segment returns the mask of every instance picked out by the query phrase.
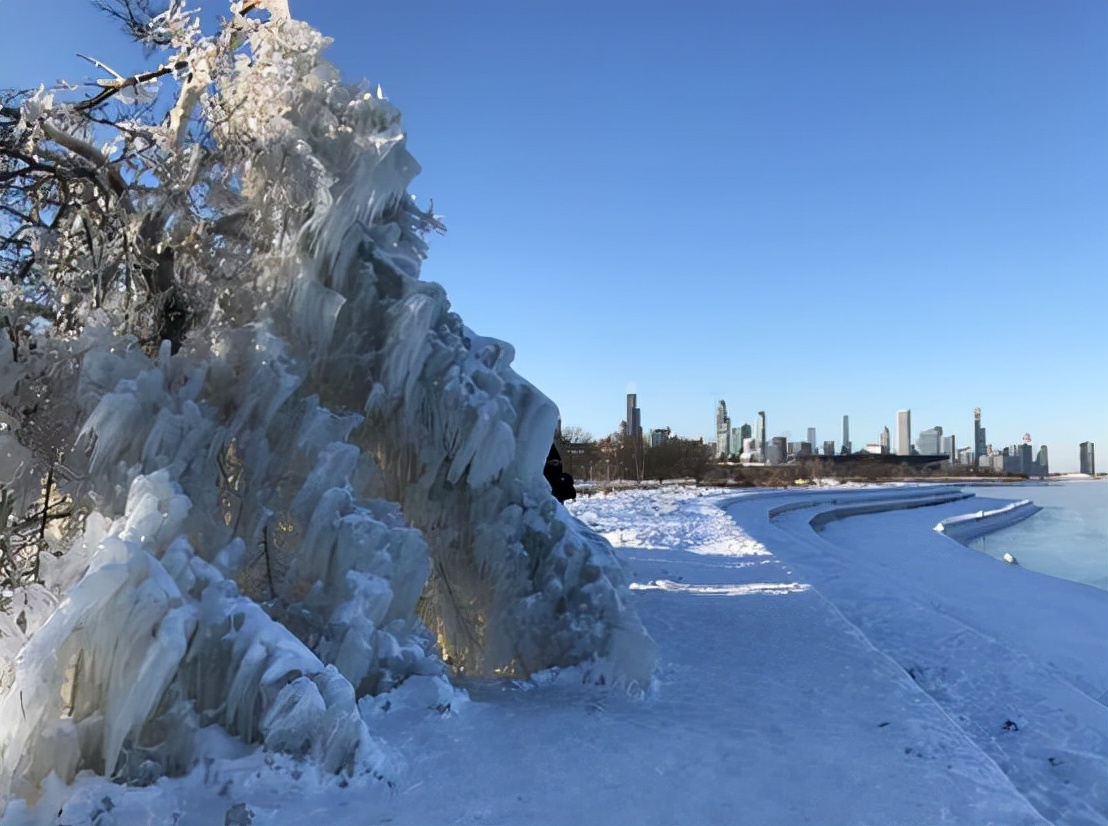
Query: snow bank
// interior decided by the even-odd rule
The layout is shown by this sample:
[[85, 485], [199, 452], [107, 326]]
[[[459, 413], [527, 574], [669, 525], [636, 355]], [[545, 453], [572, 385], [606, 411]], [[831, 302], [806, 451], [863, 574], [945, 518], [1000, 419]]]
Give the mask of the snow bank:
[[86, 571], [38, 631], [30, 636], [15, 664], [15, 686], [0, 701], [2, 770], [0, 796], [33, 798], [50, 772], [70, 783], [81, 768], [128, 780], [150, 782], [165, 774], [177, 774], [195, 765], [194, 743], [199, 728], [216, 723], [248, 742], [261, 740], [272, 748], [315, 758], [330, 770], [386, 772], [385, 760], [357, 712], [353, 689], [334, 666], [327, 666], [284, 626], [270, 618], [256, 603], [240, 595], [235, 583], [197, 555], [179, 531], [188, 512], [178, 489], [164, 471], [134, 479], [126, 514], [97, 539], [98, 524], [78, 540], [83, 550], [93, 546]]
[[[1010, 779], [1014, 792], [1048, 822], [1108, 824], [1108, 790], [1103, 781], [1108, 752], [1108, 648], [1101, 630], [1108, 621], [1108, 592], [1007, 564], [953, 542], [933, 528], [937, 522], [989, 531], [1033, 512], [1035, 505], [965, 498], [904, 509], [868, 509], [876, 493], [860, 494], [860, 515], [823, 521], [817, 532], [812, 512], [826, 503], [816, 492], [789, 494], [795, 508], [780, 510], [781, 497], [763, 501], [756, 495], [730, 502], [729, 512], [747, 532], [767, 545], [797, 579], [811, 583], [873, 647], [898, 665], [919, 689], [923, 701], [936, 704], [981, 752], [980, 767], [996, 766]], [[979, 511], [997, 515], [977, 520]], [[955, 816], [956, 822], [979, 819]]]
[[[466, 679], [469, 700], [444, 715], [428, 709], [443, 699], [412, 677], [392, 692], [361, 701], [371, 728], [403, 758], [394, 786], [326, 775], [278, 755], [225, 753], [184, 776], [143, 787], [124, 787], [87, 773], [33, 809], [19, 808], [9, 820], [13, 826], [104, 823], [252, 823], [405, 824], [448, 823], [1005, 823], [1104, 823], [1100, 777], [1104, 773], [1103, 716], [1091, 719], [1073, 691], [1026, 691], [1047, 684], [1049, 655], [1022, 629], [1001, 648], [951, 621], [950, 591], [968, 579], [969, 603], [986, 602], [994, 631], [1026, 612], [1027, 591], [1012, 599], [1013, 582], [1046, 581], [1042, 611], [1063, 621], [1043, 623], [1042, 640], [1057, 643], [1064, 624], [1087, 650], [1101, 626], [1075, 622], [1073, 589], [1050, 588], [1051, 580], [1001, 565], [938, 538], [924, 520], [930, 509], [899, 510], [833, 522], [816, 535], [802, 509], [769, 521], [757, 494], [744, 498], [742, 528], [717, 506], [716, 490], [628, 491], [576, 500], [568, 508], [594, 530], [623, 544], [638, 611], [659, 647], [655, 690], [643, 701], [596, 686], [583, 668], [550, 669], [529, 680]], [[844, 530], [856, 543], [843, 547], [826, 542]], [[955, 706], [968, 694], [981, 701], [969, 709]], [[1006, 719], [1019, 723], [1019, 732], [1004, 729]], [[1047, 819], [1042, 810], [1074, 815]]]
[[956, 541], [965, 542], [1017, 523], [1039, 512], [1042, 508], [1029, 500], [1021, 500], [990, 510], [981, 510], [975, 513], [955, 516], [944, 519], [934, 526], [934, 530]]

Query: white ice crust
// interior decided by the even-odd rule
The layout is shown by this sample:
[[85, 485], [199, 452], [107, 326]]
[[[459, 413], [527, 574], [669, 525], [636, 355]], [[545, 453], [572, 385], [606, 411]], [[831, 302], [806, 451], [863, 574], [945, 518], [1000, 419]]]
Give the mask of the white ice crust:
[[[259, 154], [243, 172], [243, 193], [258, 195], [275, 180], [296, 182], [306, 207], [256, 282], [236, 285], [242, 317], [217, 319], [173, 355], [167, 341], [152, 359], [136, 343], [90, 323], [66, 354], [81, 363], [70, 401], [77, 411], [74, 497], [91, 511], [81, 533], [43, 562], [42, 582], [13, 596], [24, 609], [25, 628], [1, 615], [0, 798], [34, 797], [51, 771], [68, 783], [82, 768], [140, 784], [194, 765], [198, 732], [216, 724], [246, 741], [319, 761], [328, 770], [390, 775], [387, 754], [367, 729], [358, 707], [413, 678], [435, 681], [440, 689], [407, 692], [414, 697], [449, 698], [448, 663], [459, 673], [524, 675], [555, 667], [589, 663], [597, 678], [640, 690], [650, 682], [654, 647], [628, 603], [628, 580], [609, 543], [572, 518], [552, 496], [541, 471], [558, 415], [554, 404], [512, 370], [512, 346], [476, 334], [451, 310], [442, 287], [418, 279], [425, 252], [420, 213], [405, 190], [420, 168], [408, 153], [396, 110], [380, 95], [345, 85], [318, 55], [325, 41], [306, 25], [290, 20], [251, 30], [253, 62], [240, 65], [223, 95], [243, 105], [214, 131], [258, 134]], [[13, 437], [0, 433], [0, 482], [26, 497], [33, 463]]]

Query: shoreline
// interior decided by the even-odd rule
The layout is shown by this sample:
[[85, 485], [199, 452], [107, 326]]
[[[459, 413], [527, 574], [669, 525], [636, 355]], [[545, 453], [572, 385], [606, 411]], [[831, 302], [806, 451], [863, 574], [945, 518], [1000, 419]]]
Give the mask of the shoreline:
[[576, 480], [575, 485], [579, 495], [590, 495], [625, 490], [649, 490], [684, 486], [708, 489], [765, 489], [796, 490], [855, 485], [875, 486], [913, 484], [953, 484], [966, 486], [999, 487], [1026, 485], [1043, 485], [1074, 482], [1100, 482], [1108, 478], [1108, 474], [1098, 474], [1094, 477], [1087, 474], [1071, 473], [1043, 476], [999, 476], [953, 475], [916, 476], [906, 475], [886, 478], [850, 477], [797, 478], [789, 481], [778, 478], [727, 480], [696, 479], [692, 478], [657, 480]]

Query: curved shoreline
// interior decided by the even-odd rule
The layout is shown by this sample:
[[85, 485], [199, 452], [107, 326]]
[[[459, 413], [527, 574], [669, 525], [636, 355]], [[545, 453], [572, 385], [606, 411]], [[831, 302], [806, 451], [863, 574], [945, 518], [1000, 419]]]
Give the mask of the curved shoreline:
[[[975, 498], [976, 494], [953, 485], [903, 485], [905, 486], [823, 490], [786, 490], [756, 494], [760, 498], [779, 498], [787, 500], [766, 510], [771, 523], [787, 513], [810, 508], [819, 510], [807, 521], [814, 532], [819, 533], [830, 523], [851, 517], [939, 505]], [[1042, 508], [1030, 500], [1021, 500], [999, 507], [945, 518], [933, 527], [935, 531], [961, 544], [1015, 524], [1039, 512]], [[721, 499], [720, 506], [726, 508], [745, 497]]]
[[[725, 508], [740, 527], [784, 565], [789, 577], [826, 599], [872, 647], [894, 661], [918, 687], [984, 754], [981, 766], [996, 765], [1007, 775], [1016, 791], [1047, 821], [1108, 825], [1108, 789], [1101, 782], [1108, 745], [1105, 711], [1108, 700], [1108, 668], [1102, 635], [1095, 634], [1108, 616], [1108, 594], [1096, 587], [1003, 563], [984, 553], [971, 552], [933, 527], [942, 520], [988, 532], [1031, 514], [1037, 505], [967, 497], [940, 502], [951, 490], [907, 486], [893, 491], [873, 490], [858, 497], [844, 491], [828, 498], [797, 492], [767, 503], [752, 495]], [[866, 515], [861, 521], [842, 518], [860, 510]], [[923, 510], [924, 503], [938, 505], [937, 511]], [[801, 509], [802, 498], [813, 510]]]

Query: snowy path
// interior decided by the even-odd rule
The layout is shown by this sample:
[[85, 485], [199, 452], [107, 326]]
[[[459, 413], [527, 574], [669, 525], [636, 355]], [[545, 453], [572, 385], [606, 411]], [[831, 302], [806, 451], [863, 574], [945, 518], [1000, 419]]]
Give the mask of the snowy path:
[[876, 646], [893, 658], [1010, 777], [1016, 787], [1049, 820], [1062, 823], [1108, 824], [1108, 712], [1103, 704], [1108, 683], [1108, 596], [1100, 590], [1009, 566], [963, 547], [931, 530], [938, 520], [1000, 504], [978, 499], [909, 511], [874, 514], [829, 523], [816, 533], [808, 522], [820, 509], [794, 510], [769, 519], [766, 506], [753, 498], [737, 500], [728, 511], [747, 531], [763, 540], [799, 575], [812, 582]]
[[[450, 787], [471, 793], [425, 799], [417, 809], [401, 806], [389, 816], [394, 823], [540, 822], [633, 823], [829, 823], [1042, 822], [999, 769], [895, 663], [875, 649], [815, 590], [791, 576], [779, 560], [745, 534], [711, 501], [680, 494], [629, 492], [575, 504], [575, 513], [623, 549], [633, 571], [640, 615], [660, 647], [660, 677], [653, 696], [642, 702], [572, 684], [530, 688], [489, 684], [469, 686], [473, 705], [454, 718], [382, 730], [389, 743], [410, 737], [404, 751], [419, 751], [419, 766], [398, 799], [419, 793], [420, 784], [451, 776]], [[448, 731], [449, 740], [469, 743], [462, 764], [455, 753], [418, 748], [422, 724]]]
[[[8, 823], [125, 824], [222, 824], [228, 811], [250, 811], [253, 826], [292, 823], [362, 824], [581, 823], [614, 824], [681, 824], [1044, 823], [1043, 811], [1066, 812], [1060, 821], [1096, 822], [1086, 755], [1098, 755], [1099, 741], [1078, 742], [1078, 724], [1060, 720], [1057, 767], [1081, 791], [1059, 799], [1011, 764], [1029, 765], [1033, 749], [999, 750], [959, 715], [980, 715], [972, 703], [953, 705], [934, 687], [942, 667], [964, 655], [986, 668], [1009, 639], [970, 632], [972, 615], [946, 611], [947, 625], [935, 623], [924, 585], [909, 587], [917, 573], [904, 561], [858, 548], [859, 559], [830, 544], [840, 527], [855, 542], [851, 519], [829, 526], [821, 539], [805, 525], [812, 511], [794, 511], [772, 523], [754, 498], [730, 509], [750, 527], [742, 530], [718, 505], [722, 498], [679, 490], [626, 492], [576, 502], [573, 512], [620, 547], [634, 576], [633, 600], [659, 651], [658, 683], [646, 699], [633, 699], [616, 690], [583, 685], [574, 669], [524, 682], [486, 681], [465, 683], [468, 698], [447, 715], [437, 715], [399, 697], [392, 709], [370, 717], [370, 726], [401, 765], [393, 789], [367, 778], [321, 778], [314, 767], [238, 747], [182, 778], [163, 779], [152, 787], [124, 789], [87, 774], [27, 818], [12, 816]], [[1017, 687], [1042, 678], [1055, 681], [1039, 694], [1042, 706], [1063, 702], [1080, 717], [1079, 665], [1072, 659], [1082, 646], [1078, 640], [1052, 660], [1031, 649], [1012, 668], [1040, 669], [1027, 678], [1001, 671]], [[1021, 728], [995, 734], [998, 742], [1046, 743], [1033, 732], [1044, 711], [1002, 708]], [[963, 668], [969, 692], [947, 679], [942, 684], [968, 698], [981, 688], [976, 676]], [[883, 529], [886, 545], [898, 535], [897, 523]], [[964, 565], [950, 570], [972, 582]]]

